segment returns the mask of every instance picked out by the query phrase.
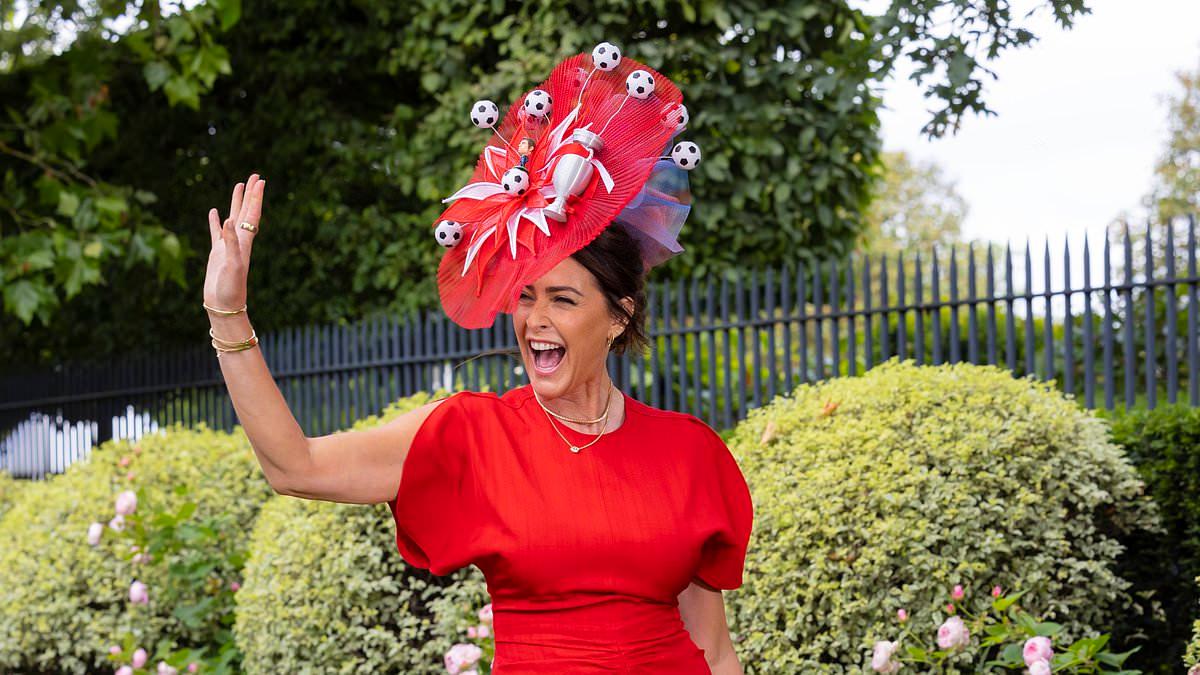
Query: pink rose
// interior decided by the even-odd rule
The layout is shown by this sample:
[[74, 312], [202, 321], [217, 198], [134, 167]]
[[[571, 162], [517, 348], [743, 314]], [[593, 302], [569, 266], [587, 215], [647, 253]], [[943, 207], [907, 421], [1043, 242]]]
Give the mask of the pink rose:
[[133, 669], [127, 665], [123, 665], [115, 671], [115, 675], [133, 675]]
[[116, 645], [112, 645], [109, 649], [109, 653], [113, 655], [117, 655], [121, 653], [122, 649], [121, 647]]
[[194, 662], [190, 662], [188, 666], [187, 670], [192, 673], [194, 673], [198, 671], [198, 664]]
[[478, 617], [480, 621], [488, 624], [492, 624], [493, 612], [492, 603], [487, 603], [478, 611]]
[[126, 474], [125, 478], [128, 480], [133, 480], [135, 476], [135, 472], [131, 471]]
[[490, 627], [486, 624], [480, 624], [477, 628], [477, 634], [479, 638], [486, 638], [490, 636]]
[[951, 595], [952, 599], [957, 600], [962, 600], [965, 594], [963, 587], [960, 585], [955, 585], [952, 591]]
[[115, 510], [118, 515], [129, 515], [133, 513], [137, 505], [137, 498], [135, 493], [126, 489], [117, 495], [115, 505]]
[[236, 581], [234, 581], [230, 583], [229, 587], [231, 591], [235, 592], [239, 590], [240, 588], [240, 583]]
[[141, 564], [147, 561], [147, 554], [137, 553], [132, 557], [131, 562], [135, 564]]
[[128, 466], [132, 458], [127, 455], [121, 457], [119, 461], [119, 466], [124, 467]]
[[1028, 671], [1030, 675], [1051, 675], [1052, 670], [1048, 661], [1044, 660], [1038, 660], [1029, 665]]
[[134, 652], [131, 663], [134, 668], [140, 668], [144, 666], [148, 659], [148, 654], [144, 649], [140, 648]]
[[993, 597], [997, 598], [1001, 597], [1002, 593], [1001, 586], [997, 585], [992, 588], [991, 593]]
[[478, 646], [466, 643], [457, 643], [451, 647], [444, 657], [444, 663], [449, 675], [465, 675], [465, 671], [469, 670], [481, 657], [483, 652]]
[[178, 672], [177, 669], [171, 666], [164, 661], [160, 661], [157, 667], [157, 671], [158, 675], [177, 675]]
[[129, 591], [129, 597], [131, 602], [135, 604], [148, 604], [148, 587], [142, 582], [134, 580], [131, 585]]
[[1028, 638], [1023, 647], [1023, 658], [1027, 666], [1031, 666], [1035, 661], [1049, 661], [1053, 656], [1052, 642], [1048, 637], [1040, 636]]
[[87, 538], [87, 543], [92, 546], [95, 546], [99, 544], [103, 531], [104, 525], [98, 522], [94, 522], [88, 527]]
[[902, 664], [892, 659], [899, 646], [899, 642], [889, 641], [876, 641], [872, 658], [872, 669], [880, 673], [892, 674], [897, 672]]
[[955, 612], [955, 607], [952, 603], [948, 603], [945, 608], [946, 612], [952, 614], [956, 613]]
[[957, 616], [950, 617], [939, 627], [937, 635], [937, 643], [940, 649], [954, 649], [966, 646], [969, 641], [969, 633], [966, 626], [961, 618]]
[[904, 622], [908, 620], [908, 614], [906, 610], [902, 608], [897, 610], [897, 617], [900, 622]]
[[108, 526], [115, 531], [119, 532], [124, 530], [125, 526], [124, 516], [119, 514], [118, 514], [109, 522]]
[[477, 632], [475, 626], [469, 626], [467, 629], [467, 633], [468, 637], [473, 638], [477, 638]]

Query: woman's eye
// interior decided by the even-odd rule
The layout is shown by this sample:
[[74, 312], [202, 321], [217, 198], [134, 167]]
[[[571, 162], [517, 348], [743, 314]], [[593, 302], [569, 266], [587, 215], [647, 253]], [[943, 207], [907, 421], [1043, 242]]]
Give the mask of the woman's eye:
[[558, 296], [554, 299], [556, 300], [565, 302], [569, 304], [573, 305], [576, 303], [572, 300], [564, 296]]

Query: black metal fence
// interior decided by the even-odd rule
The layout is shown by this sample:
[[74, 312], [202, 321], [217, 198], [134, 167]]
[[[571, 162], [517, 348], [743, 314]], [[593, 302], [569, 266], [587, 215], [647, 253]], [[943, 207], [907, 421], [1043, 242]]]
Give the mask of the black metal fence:
[[[653, 406], [690, 412], [718, 428], [729, 428], [753, 408], [802, 383], [858, 374], [894, 356], [927, 365], [963, 361], [1001, 365], [1017, 375], [1053, 380], [1087, 407], [1154, 406], [1163, 401], [1200, 404], [1200, 357], [1197, 353], [1200, 312], [1196, 217], [1106, 239], [1098, 255], [1085, 238], [1081, 256], [1065, 245], [1059, 254], [1046, 243], [1038, 265], [1033, 250], [955, 248], [915, 255], [789, 265], [720, 279], [699, 278], [654, 284], [649, 290], [648, 322], [653, 346], [645, 356], [610, 356], [610, 371], [620, 388]], [[375, 316], [352, 324], [293, 327], [263, 334], [259, 345], [279, 387], [305, 433], [313, 437], [343, 429], [401, 396], [444, 388], [503, 391], [526, 382], [520, 360], [501, 354], [467, 360], [482, 352], [516, 347], [507, 315], [485, 330], [464, 331], [435, 310], [403, 317]], [[208, 340], [198, 338], [196, 347], [168, 354], [129, 356], [104, 365], [62, 364], [52, 371], [0, 377], [0, 470], [32, 478], [59, 471], [96, 444], [113, 437], [133, 438], [174, 423], [232, 429], [237, 420]]]

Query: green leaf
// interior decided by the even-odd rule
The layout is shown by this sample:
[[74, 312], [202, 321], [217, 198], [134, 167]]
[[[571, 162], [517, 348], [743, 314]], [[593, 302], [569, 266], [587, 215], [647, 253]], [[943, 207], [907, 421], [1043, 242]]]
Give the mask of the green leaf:
[[164, 85], [173, 74], [173, 70], [168, 62], [161, 60], [157, 60], [145, 64], [143, 67], [143, 75], [151, 91], [156, 91]]
[[221, 25], [221, 31], [227, 31], [235, 25], [239, 20], [241, 16], [241, 0], [209, 0], [208, 4], [216, 9]]
[[993, 601], [993, 609], [998, 612], [1003, 612], [1011, 606], [1023, 595], [1029, 591], [1024, 590], [1014, 594], [1001, 597]]
[[22, 279], [12, 283], [5, 284], [3, 290], [6, 311], [15, 315], [24, 323], [28, 324], [41, 302], [42, 294], [39, 290], [39, 286], [28, 280]]
[[103, 251], [103, 244], [99, 241], [94, 240], [83, 246], [83, 252], [85, 256], [93, 258], [99, 258]]
[[164, 87], [164, 91], [167, 96], [169, 104], [173, 106], [177, 103], [181, 102], [193, 109], [199, 109], [199, 92], [194, 81], [188, 79], [178, 75], [173, 75], [167, 82]]
[[58, 196], [57, 213], [64, 216], [73, 217], [78, 210], [80, 203], [79, 198], [73, 193], [63, 189]]

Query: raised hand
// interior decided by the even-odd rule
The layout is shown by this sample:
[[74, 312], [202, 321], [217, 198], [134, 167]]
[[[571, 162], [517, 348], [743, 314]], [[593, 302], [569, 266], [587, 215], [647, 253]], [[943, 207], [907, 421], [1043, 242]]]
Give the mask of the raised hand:
[[208, 260], [203, 292], [205, 304], [222, 309], [238, 309], [246, 303], [247, 293], [247, 277], [252, 246], [257, 233], [240, 226], [244, 221], [257, 229], [260, 219], [265, 183], [257, 174], [252, 174], [246, 183], [238, 183], [233, 189], [229, 215], [222, 223], [216, 208], [209, 209], [208, 217], [212, 246]]

